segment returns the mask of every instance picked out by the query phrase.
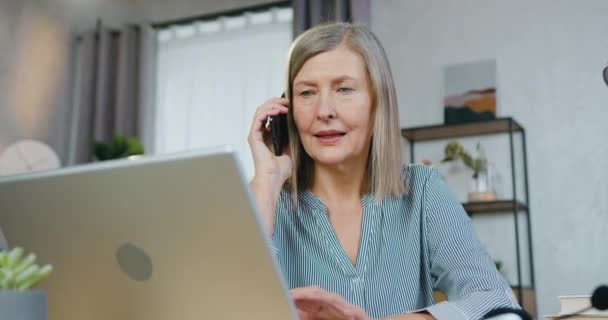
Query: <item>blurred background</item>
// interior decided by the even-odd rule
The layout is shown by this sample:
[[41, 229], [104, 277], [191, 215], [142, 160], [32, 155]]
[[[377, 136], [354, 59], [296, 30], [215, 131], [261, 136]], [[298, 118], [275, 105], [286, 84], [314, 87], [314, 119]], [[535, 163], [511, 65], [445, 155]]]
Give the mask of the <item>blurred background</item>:
[[[295, 35], [327, 19], [366, 22], [382, 41], [390, 61], [397, 88], [406, 159], [430, 164], [439, 169], [455, 194], [465, 205], [480, 205], [471, 195], [490, 195], [482, 209], [468, 208], [478, 233], [509, 282], [520, 291], [525, 290], [528, 310], [540, 317], [558, 312], [558, 295], [590, 293], [599, 283], [608, 283], [608, 124], [608, 87], [601, 76], [608, 59], [608, 1], [600, 0], [457, 0], [332, 0], [290, 1], [230, 0], [0, 0], [0, 175], [8, 175], [43, 169], [47, 170], [144, 153], [148, 156], [225, 144], [235, 145], [247, 176], [253, 176], [253, 167], [246, 140], [254, 110], [269, 97], [280, 95], [285, 85], [286, 52]], [[475, 160], [486, 162], [487, 183], [480, 189], [478, 170], [459, 160], [443, 162], [448, 142], [455, 142]], [[419, 138], [425, 131], [432, 139]]]

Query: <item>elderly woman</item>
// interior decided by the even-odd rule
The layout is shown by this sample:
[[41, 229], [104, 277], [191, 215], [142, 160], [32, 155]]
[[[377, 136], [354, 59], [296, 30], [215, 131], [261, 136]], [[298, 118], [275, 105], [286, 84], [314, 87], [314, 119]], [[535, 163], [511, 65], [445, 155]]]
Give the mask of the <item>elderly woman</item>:
[[[268, 233], [272, 239], [277, 258], [301, 319], [479, 319], [489, 310], [500, 307], [518, 307], [511, 290], [476, 237], [471, 223], [461, 205], [448, 190], [435, 169], [420, 165], [403, 166], [397, 99], [393, 79], [386, 55], [378, 39], [363, 25], [340, 23], [319, 26], [305, 32], [294, 41], [289, 53], [286, 98], [271, 98], [257, 109], [248, 140], [255, 164], [255, 175], [251, 183]], [[287, 113], [289, 142], [282, 156], [276, 156], [265, 142], [264, 122], [269, 117]], [[446, 294], [449, 301], [435, 304], [433, 293], [434, 287]]]

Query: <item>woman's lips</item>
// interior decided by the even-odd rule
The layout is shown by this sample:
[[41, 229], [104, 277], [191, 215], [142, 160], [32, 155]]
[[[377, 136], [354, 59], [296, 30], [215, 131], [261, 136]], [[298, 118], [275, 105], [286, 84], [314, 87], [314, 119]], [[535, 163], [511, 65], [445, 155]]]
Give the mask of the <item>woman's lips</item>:
[[345, 135], [345, 133], [343, 132], [335, 131], [331, 131], [329, 132], [323, 132], [316, 134], [315, 133], [315, 137], [321, 144], [326, 145], [334, 145], [338, 143]]

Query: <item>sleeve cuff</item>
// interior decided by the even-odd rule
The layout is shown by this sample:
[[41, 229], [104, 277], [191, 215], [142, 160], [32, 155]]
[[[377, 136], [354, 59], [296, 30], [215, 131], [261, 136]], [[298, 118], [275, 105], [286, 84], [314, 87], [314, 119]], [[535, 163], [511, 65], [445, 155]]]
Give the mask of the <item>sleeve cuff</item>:
[[440, 320], [468, 320], [452, 303], [445, 301], [426, 308], [418, 311], [425, 311], [432, 315], [435, 319]]

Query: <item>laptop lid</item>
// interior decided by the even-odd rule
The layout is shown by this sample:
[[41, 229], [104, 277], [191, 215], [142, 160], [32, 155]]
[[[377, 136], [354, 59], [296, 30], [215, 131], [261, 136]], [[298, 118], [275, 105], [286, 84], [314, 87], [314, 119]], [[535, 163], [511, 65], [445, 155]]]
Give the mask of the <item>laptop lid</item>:
[[139, 159], [110, 161], [0, 180], [0, 225], [10, 246], [22, 246], [26, 252], [36, 252], [40, 264], [51, 263], [55, 271], [39, 287], [48, 293], [50, 320], [70, 320], [241, 319], [296, 319], [295, 311], [270, 248], [268, 239], [234, 151], [227, 147]]

